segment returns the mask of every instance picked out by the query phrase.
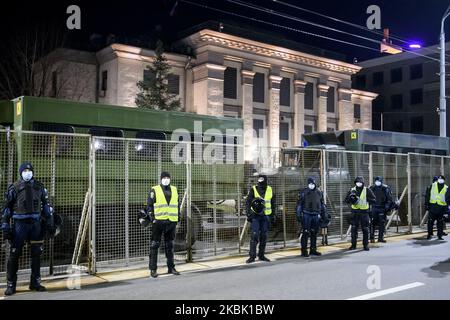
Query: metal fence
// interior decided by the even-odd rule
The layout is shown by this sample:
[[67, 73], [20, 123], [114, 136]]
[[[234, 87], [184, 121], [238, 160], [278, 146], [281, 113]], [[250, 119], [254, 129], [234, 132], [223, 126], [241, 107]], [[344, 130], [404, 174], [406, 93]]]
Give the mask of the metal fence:
[[[367, 184], [371, 184], [375, 176], [383, 176], [385, 182], [391, 186], [394, 197], [401, 200], [400, 211], [389, 218], [390, 233], [408, 232], [420, 224], [425, 213], [423, 203], [425, 190], [434, 175], [450, 173], [450, 157], [415, 154], [399, 154], [372, 152], [352, 152], [339, 150], [289, 149], [258, 148], [251, 162], [240, 162], [244, 147], [236, 145], [211, 144], [100, 137], [76, 134], [0, 131], [0, 188], [3, 193], [10, 184], [18, 178], [18, 165], [25, 160], [31, 161], [35, 169], [36, 178], [44, 183], [57, 213], [63, 216], [64, 223], [61, 235], [50, 241], [46, 241], [42, 260], [43, 276], [66, 273], [69, 267], [75, 266], [92, 273], [104, 270], [147, 264], [151, 231], [140, 226], [137, 213], [145, 205], [150, 188], [159, 183], [160, 172], [167, 171], [171, 173], [173, 185], [177, 186], [182, 203], [181, 220], [177, 227], [175, 242], [175, 262], [188, 262], [248, 252], [250, 233], [245, 214], [245, 201], [248, 190], [256, 182], [256, 173], [266, 173], [273, 188], [277, 206], [277, 223], [270, 228], [267, 250], [298, 246], [299, 231], [295, 210], [299, 192], [304, 188], [308, 177], [314, 177], [323, 191], [332, 220], [328, 232], [330, 242], [345, 241], [348, 232], [350, 209], [343, 201], [356, 176], [363, 176]], [[29, 276], [29, 250], [25, 248], [20, 263], [21, 276]], [[7, 243], [3, 243], [0, 258], [0, 274], [5, 276], [6, 262], [9, 252]], [[162, 245], [158, 262], [165, 265], [164, 249]]]

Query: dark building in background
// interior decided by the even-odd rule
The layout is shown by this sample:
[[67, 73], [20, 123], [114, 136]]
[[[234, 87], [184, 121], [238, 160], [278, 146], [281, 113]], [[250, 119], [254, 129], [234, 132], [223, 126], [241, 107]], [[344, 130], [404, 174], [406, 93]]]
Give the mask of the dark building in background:
[[[434, 135], [439, 135], [439, 115], [437, 110], [439, 106], [439, 61], [429, 59], [416, 54], [424, 55], [439, 60], [439, 46], [433, 46], [414, 51], [418, 54], [408, 53], [398, 54], [365, 61], [360, 63], [362, 70], [352, 77], [353, 87], [357, 89], [371, 91], [379, 94], [378, 98], [373, 101], [373, 130], [379, 130]], [[447, 87], [447, 96], [450, 96], [450, 78]], [[448, 53], [450, 50], [450, 42], [446, 46]], [[447, 121], [450, 120], [449, 112], [447, 112]], [[450, 132], [450, 127], [448, 126], [447, 136]]]

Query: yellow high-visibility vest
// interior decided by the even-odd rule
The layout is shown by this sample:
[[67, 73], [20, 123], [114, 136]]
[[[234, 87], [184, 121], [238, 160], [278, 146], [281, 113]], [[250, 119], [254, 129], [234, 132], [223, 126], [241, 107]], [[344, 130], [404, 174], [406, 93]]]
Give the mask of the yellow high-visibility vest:
[[[264, 199], [265, 203], [265, 207], [264, 211], [265, 215], [271, 215], [272, 213], [271, 200], [273, 196], [272, 188], [269, 186], [267, 186]], [[253, 186], [254, 194], [256, 198], [262, 198], [258, 192], [256, 186]]]
[[430, 196], [430, 203], [433, 204], [437, 204], [441, 206], [447, 206], [447, 204], [445, 200], [445, 197], [448, 187], [446, 184], [439, 193], [438, 189], [438, 183], [436, 182], [432, 184]]
[[167, 203], [162, 187], [159, 185], [154, 187], [156, 199], [154, 205], [154, 214], [156, 220], [169, 220], [172, 222], [178, 222], [178, 195], [177, 188], [173, 186], [170, 186], [171, 190], [171, 196], [170, 203]]
[[[359, 199], [357, 203], [352, 205], [351, 208], [357, 210], [368, 210], [369, 208], [369, 204], [367, 201], [367, 188], [365, 187], [364, 186], [360, 196], [359, 195]], [[355, 187], [351, 189], [352, 191], [356, 191], [356, 187]]]

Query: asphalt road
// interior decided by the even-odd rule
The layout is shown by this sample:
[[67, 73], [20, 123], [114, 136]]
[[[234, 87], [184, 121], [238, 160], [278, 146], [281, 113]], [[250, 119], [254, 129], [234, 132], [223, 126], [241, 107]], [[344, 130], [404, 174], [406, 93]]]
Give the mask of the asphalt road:
[[[72, 290], [41, 293], [27, 293], [14, 296], [6, 299], [86, 299], [90, 300], [101, 299], [150, 299], [167, 297], [171, 299], [206, 300], [238, 299], [263, 300], [281, 299], [286, 300], [325, 300], [329, 299], [336, 300], [357, 298], [364, 299], [450, 299], [450, 242], [434, 240], [427, 241], [422, 238], [385, 244], [378, 248], [372, 248], [370, 252], [359, 251], [339, 252], [316, 258], [288, 258], [269, 263], [258, 263], [234, 268], [183, 274], [179, 276], [165, 276], [154, 279], [141, 279], [111, 283]], [[368, 289], [368, 279], [372, 289]]]

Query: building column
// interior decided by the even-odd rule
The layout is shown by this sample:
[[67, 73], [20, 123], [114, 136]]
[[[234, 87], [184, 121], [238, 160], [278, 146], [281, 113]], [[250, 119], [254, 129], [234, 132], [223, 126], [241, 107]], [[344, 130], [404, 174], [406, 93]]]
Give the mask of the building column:
[[250, 147], [256, 143], [252, 140], [254, 139], [253, 134], [253, 79], [256, 72], [245, 70], [241, 70], [242, 78], [242, 111], [243, 127], [244, 157], [244, 161], [252, 161], [253, 159], [252, 149]]
[[269, 145], [274, 151], [280, 148], [279, 132], [280, 128], [280, 84], [283, 77], [272, 75], [269, 78], [269, 110], [268, 125], [269, 141]]
[[352, 101], [352, 91], [348, 89], [338, 89], [339, 98], [338, 101], [338, 109], [339, 119], [338, 130], [350, 130], [355, 128], [354, 117], [354, 109]]
[[193, 111], [199, 114], [217, 116], [223, 116], [223, 83], [225, 66], [207, 63], [193, 68]]
[[302, 146], [302, 141], [301, 137], [304, 133], [305, 121], [305, 111], [304, 107], [305, 103], [305, 92], [306, 82], [301, 80], [295, 80], [294, 83], [294, 137], [293, 142], [294, 146]]
[[319, 93], [318, 115], [318, 125], [317, 132], [327, 132], [327, 101], [329, 86], [327, 85], [320, 84], [317, 86]]
[[360, 128], [366, 130], [372, 130], [372, 100], [374, 99], [368, 98], [362, 100], [361, 111], [361, 123]]

